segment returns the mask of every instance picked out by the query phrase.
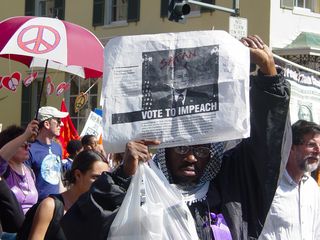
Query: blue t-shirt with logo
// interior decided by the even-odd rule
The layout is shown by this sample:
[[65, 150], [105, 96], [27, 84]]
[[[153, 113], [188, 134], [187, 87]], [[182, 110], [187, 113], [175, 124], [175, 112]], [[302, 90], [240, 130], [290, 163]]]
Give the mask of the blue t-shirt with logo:
[[58, 194], [61, 179], [62, 155], [62, 151], [61, 146], [57, 143], [53, 141], [48, 145], [37, 140], [31, 144], [30, 151], [30, 158], [26, 163], [32, 168], [35, 174], [36, 178], [36, 187], [38, 191], [39, 197], [39, 201], [46, 197], [50, 194]]

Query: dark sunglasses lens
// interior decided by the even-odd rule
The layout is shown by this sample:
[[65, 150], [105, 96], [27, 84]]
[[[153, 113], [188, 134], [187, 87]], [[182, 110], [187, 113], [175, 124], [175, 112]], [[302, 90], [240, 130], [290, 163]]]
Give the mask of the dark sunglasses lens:
[[177, 146], [179, 147], [175, 147], [174, 150], [177, 154], [183, 155], [189, 152], [189, 147], [187, 146]]
[[203, 158], [208, 157], [210, 153], [210, 149], [206, 147], [196, 147], [192, 149], [194, 150], [193, 151], [196, 156]]

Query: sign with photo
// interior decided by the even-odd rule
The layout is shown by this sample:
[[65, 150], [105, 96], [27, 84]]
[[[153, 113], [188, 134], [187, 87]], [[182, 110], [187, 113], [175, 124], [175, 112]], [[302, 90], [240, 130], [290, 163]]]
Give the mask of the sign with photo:
[[102, 117], [96, 113], [92, 111], [91, 112], [89, 115], [85, 125], [80, 135], [80, 137], [83, 137], [85, 135], [93, 135], [97, 137], [99, 139], [102, 133]]
[[162, 143], [157, 147], [171, 147], [186, 144], [197, 144], [230, 140], [248, 137], [250, 132], [249, 113], [249, 49], [225, 31], [194, 31], [192, 32], [169, 33], [118, 37], [111, 39], [105, 47], [105, 60], [101, 98], [101, 104], [105, 114], [103, 118], [103, 143], [107, 152], [123, 152], [127, 141], [134, 139], [158, 139]]
[[290, 82], [291, 86], [290, 111], [291, 124], [300, 119], [316, 122], [316, 123], [320, 124], [320, 78], [314, 74], [303, 71], [291, 66], [287, 66], [284, 73], [286, 79]]

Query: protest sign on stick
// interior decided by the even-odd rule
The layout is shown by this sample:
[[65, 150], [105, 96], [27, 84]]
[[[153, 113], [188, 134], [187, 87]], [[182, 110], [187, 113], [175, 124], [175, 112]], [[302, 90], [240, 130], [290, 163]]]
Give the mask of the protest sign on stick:
[[99, 140], [101, 133], [102, 135], [102, 123], [101, 125], [102, 120], [101, 116], [96, 113], [92, 111], [91, 111], [86, 122], [84, 127], [80, 135], [82, 137], [85, 135], [93, 135], [97, 137]]

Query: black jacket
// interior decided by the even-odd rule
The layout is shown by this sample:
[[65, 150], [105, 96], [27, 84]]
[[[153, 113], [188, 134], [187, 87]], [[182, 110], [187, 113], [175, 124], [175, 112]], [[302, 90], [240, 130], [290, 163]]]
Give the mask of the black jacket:
[[8, 186], [5, 180], [1, 179], [3, 180], [0, 180], [0, 237], [2, 232], [1, 231], [14, 233], [18, 231], [18, 230], [21, 226], [23, 222], [25, 217], [21, 207], [18, 202], [15, 195], [14, 194]]
[[[289, 108], [289, 84], [284, 79], [282, 74], [273, 77], [263, 76], [260, 72], [257, 77], [252, 78], [250, 95], [251, 107], [251, 137], [244, 140], [234, 148], [224, 154], [223, 161], [220, 172], [210, 185], [207, 200], [212, 211], [222, 211], [234, 239], [257, 239], [261, 231], [276, 189], [281, 167], [286, 164], [288, 149], [290, 148], [291, 138], [287, 136], [291, 130], [288, 114]], [[93, 185], [90, 191], [82, 196], [77, 202], [64, 216], [61, 224], [68, 239], [107, 239], [109, 228], [124, 197], [129, 181], [121, 177], [121, 167], [117, 173], [104, 173]], [[207, 209], [207, 203], [194, 203], [201, 204], [203, 209]], [[189, 208], [194, 215], [193, 206]]]

